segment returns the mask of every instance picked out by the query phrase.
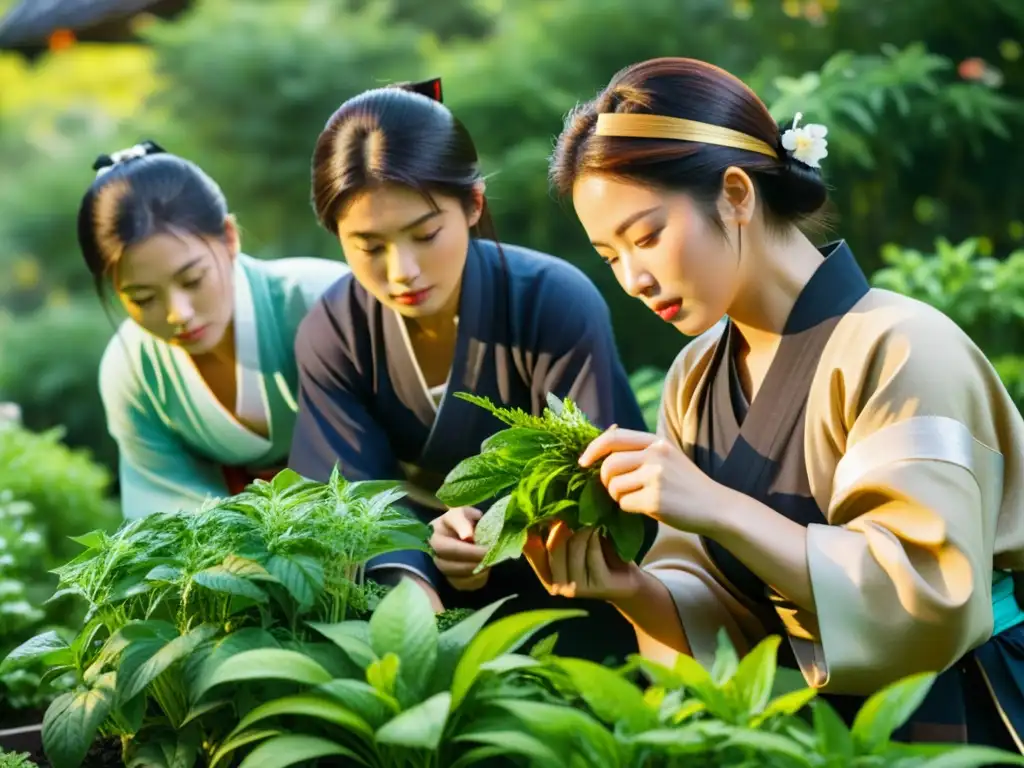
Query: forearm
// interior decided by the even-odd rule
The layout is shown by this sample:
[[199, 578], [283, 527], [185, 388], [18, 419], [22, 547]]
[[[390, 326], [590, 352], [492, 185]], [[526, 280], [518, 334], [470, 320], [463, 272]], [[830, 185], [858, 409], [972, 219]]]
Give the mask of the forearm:
[[763, 581], [798, 607], [811, 611], [815, 610], [814, 600], [806, 552], [807, 529], [756, 500], [730, 489], [723, 489], [726, 496], [718, 507], [723, 512], [716, 516], [714, 529], [704, 534], [725, 548]]
[[638, 631], [677, 651], [689, 654], [690, 650], [674, 599], [666, 586], [656, 577], [641, 568], [638, 587], [630, 596], [616, 599], [612, 603], [626, 619], [630, 621]]

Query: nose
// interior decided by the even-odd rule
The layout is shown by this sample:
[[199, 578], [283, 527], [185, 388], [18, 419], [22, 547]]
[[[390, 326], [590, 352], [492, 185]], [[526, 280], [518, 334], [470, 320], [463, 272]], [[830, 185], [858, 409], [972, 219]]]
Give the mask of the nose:
[[624, 289], [631, 297], [639, 298], [648, 294], [655, 285], [654, 278], [641, 262], [631, 255], [620, 256], [622, 283]]
[[167, 323], [172, 326], [179, 327], [186, 326], [191, 320], [194, 314], [193, 308], [185, 292], [181, 291], [174, 291], [170, 294], [168, 302]]
[[388, 260], [388, 279], [390, 283], [406, 286], [411, 285], [420, 277], [420, 270], [417, 258], [413, 249], [399, 246], [393, 249], [391, 256]]

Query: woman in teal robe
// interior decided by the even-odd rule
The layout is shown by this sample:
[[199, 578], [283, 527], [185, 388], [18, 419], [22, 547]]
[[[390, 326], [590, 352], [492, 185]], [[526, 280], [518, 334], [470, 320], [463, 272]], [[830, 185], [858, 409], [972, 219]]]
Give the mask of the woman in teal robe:
[[343, 263], [306, 257], [263, 262], [240, 253], [238, 231], [219, 187], [195, 165], [147, 143], [97, 161], [98, 176], [86, 194], [79, 212], [78, 234], [83, 256], [101, 294], [111, 287], [128, 315], [110, 342], [100, 364], [99, 384], [110, 434], [118, 444], [121, 501], [124, 517], [135, 518], [158, 512], [193, 509], [209, 498], [235, 493], [256, 477], [270, 475], [286, 463], [296, 416], [297, 378], [293, 347], [297, 326], [326, 289], [349, 270]]

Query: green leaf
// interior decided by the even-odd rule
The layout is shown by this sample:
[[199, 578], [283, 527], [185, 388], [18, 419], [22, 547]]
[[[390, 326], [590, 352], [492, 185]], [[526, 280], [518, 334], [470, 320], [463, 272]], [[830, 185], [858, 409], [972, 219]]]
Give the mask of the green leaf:
[[725, 628], [719, 628], [716, 639], [717, 643], [716, 652], [711, 671], [711, 678], [717, 686], [722, 686], [734, 677], [739, 667], [739, 658]]
[[596, 716], [611, 726], [623, 724], [628, 731], [642, 731], [657, 726], [656, 712], [647, 706], [642, 692], [636, 686], [613, 671], [601, 665], [581, 659], [560, 658], [551, 662], [566, 673], [577, 691]]
[[103, 547], [106, 535], [102, 530], [94, 530], [90, 532], [79, 536], [69, 536], [70, 540], [83, 546], [87, 549], [95, 549]]
[[854, 756], [854, 744], [849, 729], [829, 703], [825, 700], [819, 699], [812, 706], [814, 730], [817, 737], [820, 753], [848, 759]]
[[[365, 669], [378, 658], [369, 642], [369, 626], [367, 622], [361, 621], [347, 621], [334, 624], [325, 624], [308, 621], [307, 625], [321, 634], [332, 642], [348, 655], [351, 660], [361, 668]], [[406, 579], [400, 583], [407, 583]]]
[[13, 649], [0, 664], [0, 674], [40, 661], [47, 666], [71, 664], [73, 660], [70, 646], [54, 631], [48, 631], [30, 639]]
[[291, 486], [308, 482], [306, 479], [293, 470], [286, 468], [277, 473], [271, 481], [272, 488], [276, 493], [280, 493], [286, 490]]
[[251, 752], [238, 768], [282, 768], [306, 761], [327, 757], [338, 756], [353, 760], [362, 765], [367, 764], [360, 756], [340, 744], [319, 737], [299, 735], [286, 735], [275, 737], [263, 743]]
[[257, 730], [240, 733], [232, 738], [224, 740], [217, 749], [210, 761], [209, 768], [218, 768], [224, 759], [228, 757], [237, 749], [248, 744], [280, 735], [280, 730], [266, 729], [264, 730]]
[[[563, 768], [563, 764], [557, 754], [536, 737], [521, 731], [509, 729], [465, 733], [454, 737], [452, 742], [474, 742], [497, 748], [497, 751], [489, 751], [487, 756], [495, 756], [513, 754], [527, 758], [533, 768]], [[474, 765], [474, 763], [467, 762], [463, 765]]]
[[48, 708], [44, 716], [42, 728], [42, 740], [46, 754], [54, 768], [78, 768], [82, 763], [101, 725], [112, 710], [114, 703], [113, 674], [108, 674], [100, 677], [91, 689], [65, 693], [55, 699]]
[[935, 673], [920, 673], [905, 678], [887, 686], [874, 694], [864, 703], [855, 718], [851, 731], [854, 740], [864, 752], [871, 752], [888, 741], [895, 730], [904, 724], [925, 699], [936, 677]]
[[797, 764], [809, 768], [813, 765], [805, 750], [799, 745], [790, 739], [779, 734], [749, 729], [736, 729], [731, 732], [725, 745], [734, 746], [755, 750], [761, 755], [766, 756], [776, 755], [785, 757]]
[[399, 674], [418, 700], [432, 676], [438, 653], [438, 634], [434, 612], [424, 591], [409, 579], [403, 579], [383, 599], [369, 620], [371, 644], [376, 654], [382, 657], [389, 653], [397, 655], [400, 662]]
[[770, 702], [761, 714], [757, 716], [751, 721], [751, 725], [755, 728], [774, 717], [781, 716], [791, 716], [802, 710], [806, 706], [817, 696], [817, 690], [813, 688], [805, 688], [791, 691], [777, 697]]
[[491, 548], [496, 544], [505, 523], [507, 510], [512, 499], [512, 495], [508, 495], [495, 502], [481, 518], [476, 525], [473, 538], [476, 545], [487, 548]]
[[481, 665], [517, 648], [542, 628], [556, 621], [587, 615], [583, 610], [559, 610], [550, 609], [525, 612], [506, 617], [481, 630], [468, 645], [455, 669], [451, 691], [453, 709], [460, 705], [479, 675]]
[[310, 556], [298, 555], [274, 555], [266, 561], [266, 570], [282, 584], [303, 611], [308, 610], [314, 605], [324, 586], [324, 573], [320, 562]]
[[506, 520], [504, 526], [494, 544], [487, 552], [474, 571], [476, 573], [506, 560], [517, 559], [521, 556], [527, 541], [528, 533], [525, 521], [518, 519]]
[[519, 478], [504, 469], [488, 454], [469, 457], [458, 464], [446, 477], [444, 482], [435, 495], [441, 502], [450, 507], [473, 506], [493, 497], [516, 483]]
[[722, 690], [715, 685], [708, 671], [697, 661], [691, 656], [679, 653], [672, 671], [682, 682], [683, 686], [704, 703], [713, 716], [728, 720], [732, 714], [731, 708]]
[[540, 739], [566, 761], [573, 756], [582, 757], [586, 766], [616, 766], [622, 763], [615, 737], [597, 721], [583, 711], [563, 705], [541, 702], [504, 699], [493, 701], [494, 705], [510, 713], [526, 726], [523, 730]]
[[366, 668], [366, 681], [374, 688], [383, 695], [394, 697], [397, 687], [397, 681], [400, 664], [399, 657], [393, 653], [388, 653], [382, 658], [374, 661]]
[[437, 692], [450, 689], [455, 669], [466, 647], [501, 606], [516, 596], [510, 595], [480, 609], [440, 634], [438, 642], [438, 652], [434, 678], [428, 692]]
[[709, 721], [692, 723], [680, 728], [658, 728], [628, 738], [629, 744], [653, 747], [669, 756], [707, 754], [715, 752], [729, 730], [722, 722]]
[[452, 698], [450, 693], [442, 692], [432, 696], [425, 701], [401, 713], [377, 730], [376, 739], [377, 743], [436, 751], [440, 744], [451, 706]]
[[565, 405], [562, 400], [552, 393], [549, 392], [546, 396], [546, 404], [548, 409], [556, 416], [562, 416], [565, 409]]
[[284, 697], [261, 704], [248, 712], [227, 737], [232, 738], [256, 723], [267, 718], [285, 715], [298, 715], [315, 718], [344, 728], [353, 733], [369, 739], [373, 738], [374, 733], [367, 722], [356, 714], [348, 707], [335, 700], [307, 693]]
[[495, 433], [482, 444], [481, 450], [485, 453], [498, 453], [506, 461], [523, 464], [543, 452], [546, 445], [551, 444], [553, 440], [550, 434], [543, 430], [524, 427], [512, 427]]
[[173, 732], [162, 732], [157, 737], [148, 736], [144, 744], [136, 743], [126, 764], [127, 768], [193, 768], [197, 761], [200, 749], [201, 735], [196, 728], [188, 728]]
[[254, 627], [246, 627], [224, 636], [193, 653], [185, 661], [184, 677], [190, 690], [190, 701], [194, 704], [198, 701], [199, 695], [197, 691], [200, 683], [205, 682], [216, 668], [227, 659], [242, 652], [264, 648], [279, 648], [278, 642], [268, 631]]
[[620, 513], [614, 501], [608, 494], [602, 482], [598, 473], [592, 473], [588, 478], [580, 495], [578, 519], [581, 526], [594, 527]]
[[626, 563], [634, 562], [643, 546], [645, 533], [644, 516], [620, 511], [605, 519], [605, 527], [619, 557]]
[[226, 565], [222, 564], [201, 571], [193, 575], [192, 581], [197, 584], [213, 591], [244, 597], [263, 604], [269, 600], [266, 593], [258, 586], [244, 576], [230, 570]]
[[[158, 648], [129, 675], [123, 676], [119, 673], [117, 683], [119, 698], [123, 701], [131, 700], [140, 693], [153, 681], [173, 664], [189, 655], [198, 645], [214, 636], [218, 630], [214, 625], [202, 624], [194, 628], [184, 635], [178, 637]], [[146, 641], [137, 641], [129, 645], [123, 654], [130, 654], [137, 643]]]
[[339, 701], [361, 717], [373, 728], [377, 728], [400, 711], [400, 706], [397, 700], [380, 692], [368, 683], [359, 680], [343, 679], [336, 679], [317, 687], [318, 691]]
[[222, 683], [264, 679], [280, 679], [312, 685], [319, 685], [330, 681], [332, 677], [322, 666], [305, 655], [294, 651], [271, 648], [265, 648], [241, 652], [228, 658], [215, 667], [205, 679], [197, 682], [195, 693], [197, 698], [210, 689]]
[[935, 747], [944, 747], [949, 750], [946, 754], [939, 755], [919, 763], [915, 763], [915, 768], [985, 768], [992, 766], [1024, 765], [1024, 756], [991, 747], [941, 744]]
[[[733, 680], [749, 712], [756, 715], [762, 712], [770, 699], [774, 684], [777, 665], [777, 654], [781, 639], [778, 635], [765, 638], [753, 649], [745, 655], [735, 672]], [[724, 630], [720, 630], [727, 642], [728, 637]]]

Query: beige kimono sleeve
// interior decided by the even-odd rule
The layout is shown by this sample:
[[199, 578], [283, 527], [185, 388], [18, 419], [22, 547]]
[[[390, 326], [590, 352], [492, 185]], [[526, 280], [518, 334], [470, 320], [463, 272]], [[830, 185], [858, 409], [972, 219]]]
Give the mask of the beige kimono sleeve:
[[826, 503], [829, 524], [808, 526], [807, 555], [820, 636], [819, 643], [793, 644], [808, 677], [807, 663], [816, 667], [817, 683], [829, 692], [862, 695], [917, 671], [942, 671], [992, 635], [991, 587], [994, 556], [1002, 552], [1005, 562], [1020, 561], [1022, 509], [1021, 469], [1024, 464], [1024, 423], [986, 358], [950, 320], [928, 307], [874, 291], [837, 328], [822, 357], [808, 403], [807, 462], [812, 485]]
[[[676, 606], [690, 652], [701, 663], [710, 667], [714, 659], [719, 629], [725, 628], [738, 651], [743, 653], [765, 636], [764, 629], [751, 612], [725, 587], [723, 578], [708, 556], [699, 536], [659, 524], [657, 536], [641, 565], [666, 586]], [[692, 455], [696, 426], [695, 393], [700, 391], [714, 343], [722, 331], [717, 327], [689, 344], [677, 358], [666, 377], [659, 419], [658, 433]], [[645, 657], [670, 666], [681, 649], [670, 648], [637, 628], [639, 651]]]

